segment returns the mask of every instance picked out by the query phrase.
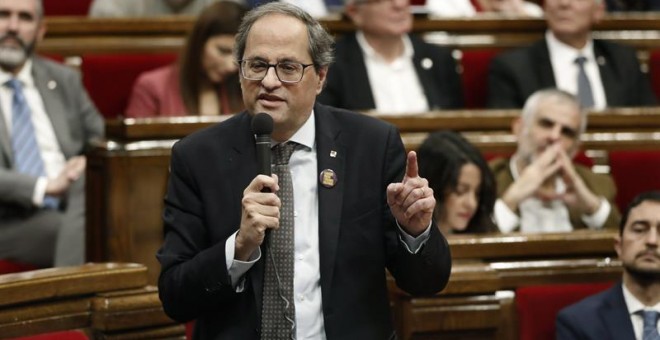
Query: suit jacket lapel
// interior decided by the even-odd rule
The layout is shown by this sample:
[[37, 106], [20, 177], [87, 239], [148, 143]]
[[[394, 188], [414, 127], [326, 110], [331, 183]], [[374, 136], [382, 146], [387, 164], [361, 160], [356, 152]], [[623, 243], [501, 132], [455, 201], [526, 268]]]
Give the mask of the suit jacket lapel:
[[13, 152], [11, 146], [11, 142], [9, 136], [9, 130], [6, 122], [4, 118], [4, 113], [0, 107], [0, 150], [4, 159], [4, 162], [0, 163], [8, 166], [13, 163]]
[[433, 80], [433, 72], [437, 70], [431, 62], [431, 67], [426, 68], [422, 67], [422, 60], [427, 58], [429, 62], [433, 60], [426, 55], [422, 55], [420, 45], [422, 42], [413, 36], [409, 36], [413, 47], [413, 65], [427, 99], [428, 106], [430, 110], [442, 108], [441, 107], [439, 95], [441, 90], [436, 87], [436, 84]]
[[621, 284], [617, 284], [608, 291], [607, 297], [600, 312], [601, 317], [609, 334], [611, 335], [611, 339], [630, 339], [634, 338], [634, 332], [627, 306], [624, 299]]
[[343, 183], [347, 148], [341, 142], [340, 138], [341, 128], [326, 106], [315, 105], [317, 153], [318, 170], [320, 174], [325, 169], [333, 170], [338, 178], [334, 187], [328, 188], [319, 183], [318, 191], [319, 199], [319, 247], [322, 295], [324, 300], [328, 301], [336, 257], [337, 245], [341, 220], [343, 197], [345, 189]]
[[62, 151], [66, 158], [72, 157], [75, 153], [71, 139], [71, 134], [69, 125], [67, 122], [67, 116], [65, 108], [62, 106], [62, 102], [58, 97], [56, 92], [58, 86], [64, 86], [64, 84], [59, 84], [49, 75], [40, 59], [35, 57], [33, 60], [33, 70], [32, 70], [35, 86], [41, 95], [46, 113], [50, 119], [53, 129]]
[[350, 102], [357, 101], [349, 106], [353, 107], [359, 107], [359, 109], [375, 108], [375, 102], [371, 88], [369, 83], [369, 79], [364, 59], [362, 50], [357, 41], [356, 34], [349, 35], [351, 36], [346, 37], [347, 64], [351, 70], [353, 86], [351, 92], [347, 98], [351, 98]]
[[547, 41], [544, 39], [532, 45], [533, 55], [537, 65], [536, 69], [538, 73], [539, 85], [538, 89], [546, 88], [551, 87], [556, 87], [556, 82], [554, 76], [552, 65], [548, 48]]
[[594, 39], [593, 44], [594, 54], [598, 67], [601, 79], [602, 86], [603, 86], [608, 107], [609, 106], [616, 106], [621, 105], [624, 101], [622, 97], [623, 93], [619, 88], [620, 83], [614, 69], [615, 65], [609, 65], [606, 51], [598, 41]]

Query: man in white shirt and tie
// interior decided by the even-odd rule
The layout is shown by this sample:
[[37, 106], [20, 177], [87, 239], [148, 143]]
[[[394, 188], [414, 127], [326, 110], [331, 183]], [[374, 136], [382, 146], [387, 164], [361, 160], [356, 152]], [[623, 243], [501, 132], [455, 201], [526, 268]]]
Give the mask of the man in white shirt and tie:
[[66, 67], [33, 55], [35, 47], [45, 34], [42, 2], [35, 0], [0, 0], [0, 258], [42, 267], [81, 264], [84, 260], [84, 182], [85, 158], [81, 155], [86, 144], [91, 140], [103, 136], [103, 120], [88, 97], [76, 72]]
[[612, 178], [606, 175], [595, 174], [582, 165], [574, 164], [572, 160], [579, 148], [581, 134], [585, 131], [587, 120], [586, 111], [582, 110], [577, 98], [566, 92], [555, 89], [548, 89], [535, 92], [528, 100], [523, 109], [521, 117], [513, 122], [512, 129], [518, 140], [518, 146], [515, 154], [509, 159], [497, 159], [490, 163], [497, 183], [498, 197], [495, 206], [495, 220], [502, 233], [517, 230], [524, 232], [562, 232], [582, 228], [598, 229], [605, 228], [615, 228], [619, 219], [619, 214], [613, 202], [616, 190]]
[[619, 233], [615, 240], [615, 249], [623, 266], [622, 283], [615, 285], [608, 290], [585, 299], [560, 311], [557, 318], [557, 339], [565, 340], [576, 339], [596, 339], [600, 340], [615, 339], [658, 340], [660, 336], [658, 329], [658, 317], [660, 310], [660, 191], [649, 191], [635, 197], [624, 213], [620, 226]]

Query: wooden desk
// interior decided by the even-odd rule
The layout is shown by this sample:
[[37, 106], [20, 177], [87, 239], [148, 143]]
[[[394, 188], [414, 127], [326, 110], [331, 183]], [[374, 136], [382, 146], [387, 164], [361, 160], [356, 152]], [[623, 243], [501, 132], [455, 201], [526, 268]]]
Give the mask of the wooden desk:
[[135, 339], [170, 338], [184, 338], [184, 326], [176, 324], [164, 314], [158, 295], [156, 287], [147, 285], [147, 269], [143, 265], [126, 263], [91, 263], [81, 266], [46, 269], [0, 276], [0, 338], [7, 338], [67, 330], [83, 329], [94, 339], [116, 338]]

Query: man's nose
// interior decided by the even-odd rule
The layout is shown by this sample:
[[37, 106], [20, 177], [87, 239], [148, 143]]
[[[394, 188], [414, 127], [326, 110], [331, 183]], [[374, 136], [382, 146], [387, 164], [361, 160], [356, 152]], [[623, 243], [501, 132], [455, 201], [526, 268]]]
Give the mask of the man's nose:
[[265, 77], [261, 81], [263, 86], [269, 88], [275, 87], [281, 85], [281, 82], [278, 77], [276, 71], [275, 67], [269, 67], [266, 72], [266, 73]]

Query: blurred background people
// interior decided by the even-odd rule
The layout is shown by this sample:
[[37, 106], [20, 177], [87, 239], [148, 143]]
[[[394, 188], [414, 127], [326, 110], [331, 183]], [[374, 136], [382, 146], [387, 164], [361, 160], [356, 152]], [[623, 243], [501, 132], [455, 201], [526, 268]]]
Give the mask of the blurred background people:
[[429, 186], [433, 189], [436, 202], [434, 216], [440, 230], [444, 235], [466, 233], [477, 233], [494, 232], [498, 230], [492, 219], [493, 210], [496, 198], [495, 180], [491, 171], [478, 149], [471, 144], [458, 133], [451, 131], [438, 131], [430, 134], [424, 141], [417, 152], [418, 156], [419, 174], [429, 181]]
[[430, 14], [445, 17], [469, 17], [484, 13], [497, 13], [510, 16], [518, 16], [543, 17], [543, 9], [535, 3], [521, 0], [426, 0], [426, 6]]
[[336, 60], [329, 70], [326, 88], [318, 97], [320, 103], [352, 110], [374, 110], [380, 113], [398, 114], [405, 113], [417, 113], [437, 109], [451, 109], [463, 107], [463, 97], [460, 77], [454, 60], [449, 49], [426, 43], [420, 38], [410, 34], [413, 20], [409, 0], [370, 1], [366, 0], [347, 0], [345, 8], [346, 13], [357, 27], [358, 31], [342, 38], [336, 43]]
[[629, 205], [624, 213], [615, 242], [615, 249], [623, 267], [622, 282], [603, 292], [587, 298], [560, 311], [556, 320], [557, 338], [561, 340], [596, 339], [634, 339], [647, 340], [660, 339], [658, 328], [658, 317], [660, 310], [660, 191], [650, 191], [637, 195]]
[[504, 53], [492, 60], [489, 71], [488, 106], [492, 108], [521, 108], [529, 96], [537, 90], [550, 87], [555, 87], [576, 95], [584, 107], [600, 110], [607, 107], [644, 106], [654, 105], [656, 101], [648, 76], [642, 72], [635, 48], [592, 38], [591, 30], [593, 25], [599, 22], [606, 12], [602, 0], [544, 0], [545, 18], [549, 28], [543, 39], [529, 46]]
[[94, 0], [90, 6], [89, 13], [89, 17], [154, 17], [172, 15], [199, 15], [209, 5], [220, 0]]
[[589, 169], [572, 161], [579, 149], [581, 135], [586, 129], [587, 115], [576, 98], [567, 92], [556, 89], [545, 89], [535, 93], [529, 98], [522, 111], [522, 116], [513, 122], [512, 129], [517, 139], [517, 150], [510, 159], [498, 159], [491, 161], [490, 165], [496, 179], [498, 196], [495, 206], [495, 221], [501, 231], [506, 232], [517, 230], [524, 232], [564, 232], [582, 228], [598, 229], [607, 228], [617, 228], [620, 216], [614, 202], [616, 190], [613, 180], [607, 175], [594, 173]]
[[41, 0], [0, 1], [0, 132], [0, 200], [0, 258], [43, 267], [83, 264], [85, 257], [85, 221], [84, 176], [87, 161], [83, 154], [88, 142], [103, 136], [105, 123], [86, 93], [78, 73], [70, 68], [36, 56], [33, 52], [46, 33]]
[[189, 114], [212, 115], [234, 113], [243, 110], [243, 106], [238, 75], [238, 68], [233, 56], [234, 36], [237, 31], [241, 19], [246, 12], [246, 8], [239, 4], [227, 1], [220, 1], [212, 4], [200, 15], [188, 37], [186, 45], [177, 63], [146, 72], [137, 79], [132, 92], [126, 112], [126, 117], [180, 116]]

